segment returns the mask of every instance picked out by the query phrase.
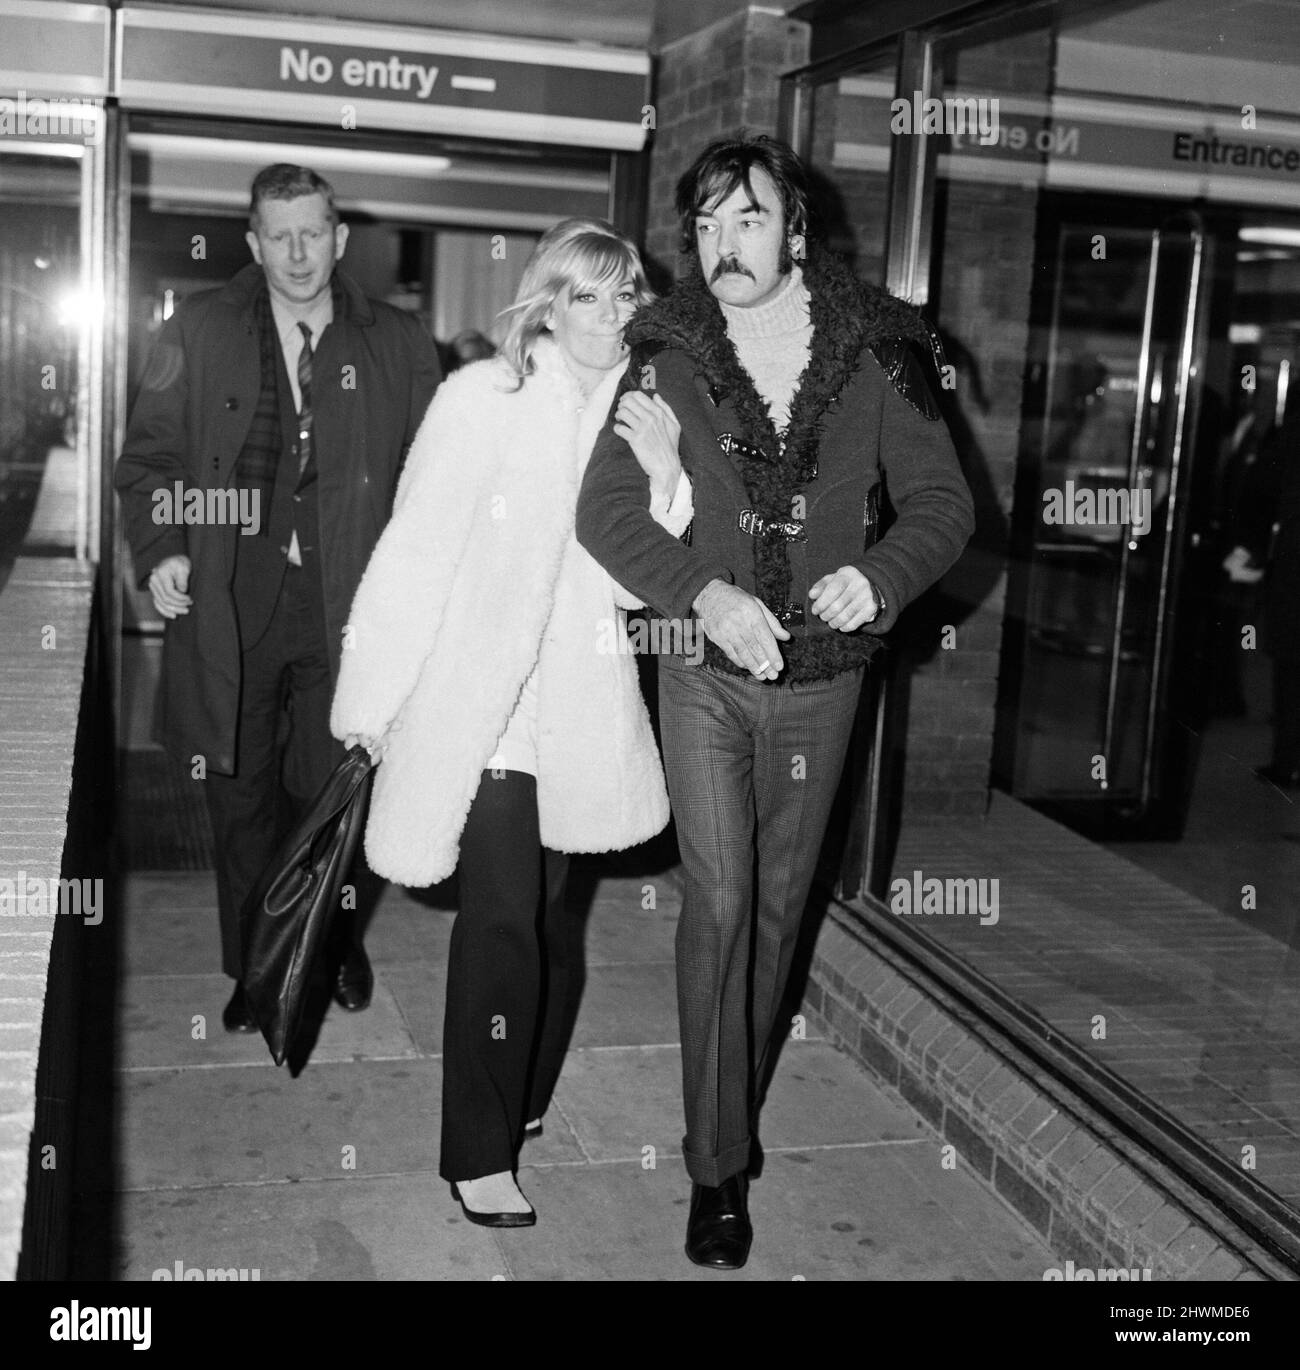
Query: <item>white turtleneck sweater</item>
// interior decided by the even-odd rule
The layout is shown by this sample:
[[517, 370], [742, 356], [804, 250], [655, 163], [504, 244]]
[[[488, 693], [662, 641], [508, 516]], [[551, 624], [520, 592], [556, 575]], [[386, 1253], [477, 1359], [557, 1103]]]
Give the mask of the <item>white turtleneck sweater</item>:
[[809, 292], [803, 281], [801, 268], [795, 263], [782, 289], [769, 302], [753, 307], [732, 306], [719, 301], [729, 336], [745, 369], [751, 377], [759, 394], [768, 406], [773, 423], [779, 434], [788, 426], [790, 406], [800, 378], [808, 364], [813, 328], [810, 317]]

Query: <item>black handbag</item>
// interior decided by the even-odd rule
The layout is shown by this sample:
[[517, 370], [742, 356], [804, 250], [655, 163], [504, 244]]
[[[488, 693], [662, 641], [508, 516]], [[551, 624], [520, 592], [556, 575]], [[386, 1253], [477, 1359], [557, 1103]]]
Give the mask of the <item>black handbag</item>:
[[243, 984], [247, 1002], [277, 1065], [283, 1064], [298, 1031], [313, 971], [322, 952], [364, 824], [374, 763], [365, 747], [354, 746], [330, 776], [250, 892], [242, 913]]

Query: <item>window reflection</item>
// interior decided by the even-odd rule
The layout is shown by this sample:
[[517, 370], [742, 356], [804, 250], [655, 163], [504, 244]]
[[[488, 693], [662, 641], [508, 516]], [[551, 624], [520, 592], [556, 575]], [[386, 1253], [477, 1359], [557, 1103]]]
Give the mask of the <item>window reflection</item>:
[[79, 476], [79, 356], [84, 333], [102, 308], [86, 293], [81, 266], [81, 168], [79, 159], [0, 151], [0, 583], [19, 552], [75, 549]]

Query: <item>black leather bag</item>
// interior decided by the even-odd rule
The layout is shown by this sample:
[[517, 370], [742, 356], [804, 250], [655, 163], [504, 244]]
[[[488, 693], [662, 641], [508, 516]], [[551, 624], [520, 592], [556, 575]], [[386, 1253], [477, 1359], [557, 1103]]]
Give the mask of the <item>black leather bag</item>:
[[364, 824], [374, 763], [365, 748], [355, 745], [338, 765], [251, 891], [242, 916], [243, 983], [248, 1004], [277, 1065], [283, 1064], [299, 1028], [313, 970], [322, 954]]

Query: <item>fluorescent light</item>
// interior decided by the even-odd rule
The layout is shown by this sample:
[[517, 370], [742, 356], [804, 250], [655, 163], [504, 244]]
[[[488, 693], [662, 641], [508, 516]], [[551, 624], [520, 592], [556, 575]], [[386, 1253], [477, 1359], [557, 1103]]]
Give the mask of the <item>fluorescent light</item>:
[[349, 171], [421, 177], [443, 173], [452, 166], [451, 159], [441, 156], [326, 147], [314, 144], [273, 143], [250, 140], [233, 140], [142, 133], [130, 135], [130, 148], [160, 156], [232, 163], [257, 168], [278, 161], [308, 166], [317, 171]]
[[1246, 242], [1261, 243], [1278, 246], [1300, 247], [1300, 228], [1293, 228], [1278, 226], [1252, 226], [1240, 228], [1238, 235], [1240, 240]]

